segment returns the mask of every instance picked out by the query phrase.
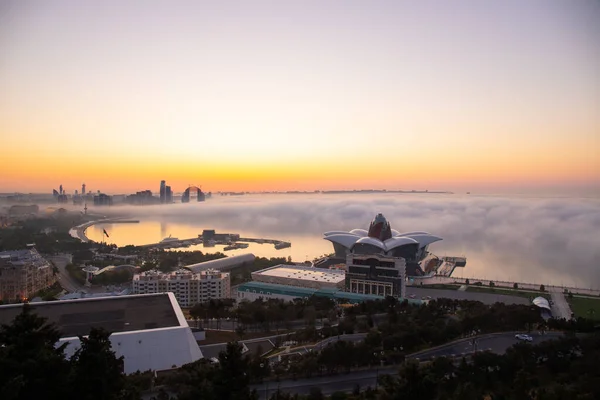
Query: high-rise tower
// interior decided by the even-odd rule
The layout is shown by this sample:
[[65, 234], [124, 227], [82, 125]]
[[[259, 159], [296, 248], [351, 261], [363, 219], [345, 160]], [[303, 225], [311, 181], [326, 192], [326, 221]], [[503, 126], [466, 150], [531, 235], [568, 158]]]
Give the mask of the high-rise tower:
[[81, 194], [84, 195], [86, 194], [86, 184], [84, 183], [83, 182], [81, 190]]
[[166, 202], [166, 182], [165, 180], [161, 180], [160, 187], [160, 202], [161, 204], [165, 204]]

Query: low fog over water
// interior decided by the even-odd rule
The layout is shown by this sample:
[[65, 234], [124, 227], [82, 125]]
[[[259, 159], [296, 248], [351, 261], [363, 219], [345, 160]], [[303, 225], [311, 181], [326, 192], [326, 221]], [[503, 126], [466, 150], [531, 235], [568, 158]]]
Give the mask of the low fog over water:
[[[206, 229], [215, 229], [219, 232], [238, 233], [247, 236], [292, 241], [292, 248], [277, 251], [270, 245], [254, 245], [237, 253], [251, 251], [258, 255], [271, 256], [291, 256], [296, 261], [304, 261], [332, 251], [332, 245], [321, 238], [324, 231], [366, 228], [377, 212], [385, 214], [393, 229], [401, 232], [421, 230], [443, 237], [443, 241], [432, 244], [429, 250], [438, 255], [464, 255], [469, 260], [465, 269], [456, 269], [455, 276], [575, 285], [586, 287], [600, 287], [600, 202], [596, 199], [544, 198], [513, 198], [424, 194], [332, 195], [316, 195], [258, 195], [215, 197], [203, 203], [177, 204], [162, 206], [112, 208], [140, 220], [141, 224], [113, 224], [108, 227], [111, 236], [108, 240], [120, 245], [157, 242], [169, 234], [181, 239], [194, 237]], [[86, 232], [91, 239], [101, 240], [102, 226], [94, 226]], [[218, 248], [203, 250], [208, 252], [222, 250]]]

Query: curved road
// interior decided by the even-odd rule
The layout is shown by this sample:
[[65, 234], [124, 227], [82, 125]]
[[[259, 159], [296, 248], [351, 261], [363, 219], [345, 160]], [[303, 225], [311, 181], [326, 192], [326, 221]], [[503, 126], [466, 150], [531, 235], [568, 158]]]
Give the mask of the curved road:
[[58, 277], [58, 281], [63, 289], [69, 292], [75, 292], [84, 288], [84, 287], [74, 280], [71, 277], [66, 269], [67, 264], [71, 263], [72, 259], [72, 255], [58, 255], [46, 257], [48, 260], [53, 262], [53, 264], [57, 267], [59, 272]]
[[[256, 389], [260, 399], [267, 399], [279, 389], [286, 393], [304, 395], [309, 394], [311, 388], [319, 387], [325, 396], [339, 391], [350, 392], [358, 385], [363, 389], [367, 387], [375, 387], [378, 375], [389, 374], [396, 374], [398, 366], [376, 369], [366, 370], [331, 376], [320, 376], [307, 379], [272, 381], [261, 384], [252, 385], [251, 389]], [[408, 357], [423, 360], [443, 356], [460, 356], [473, 351], [472, 339], [465, 339], [417, 353]], [[518, 342], [513, 333], [505, 333], [485, 335], [477, 338], [477, 350], [488, 350], [501, 355], [510, 347]], [[549, 332], [542, 336], [533, 334], [534, 343], [564, 336], [559, 332]]]

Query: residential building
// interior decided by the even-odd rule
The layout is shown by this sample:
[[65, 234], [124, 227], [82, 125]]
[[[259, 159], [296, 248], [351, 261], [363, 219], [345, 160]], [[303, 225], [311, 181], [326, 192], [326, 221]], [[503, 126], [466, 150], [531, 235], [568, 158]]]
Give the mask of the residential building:
[[195, 273], [185, 269], [180, 269], [176, 271], [168, 273], [162, 273], [156, 270], [147, 271], [134, 275], [132, 285], [132, 292], [135, 294], [142, 294], [172, 292], [182, 308], [183, 307], [190, 307], [198, 303], [204, 302], [214, 299], [230, 298], [231, 294], [230, 287], [230, 274], [214, 269], [208, 269]]
[[0, 299], [7, 301], [19, 300], [32, 298], [35, 293], [52, 285], [56, 280], [51, 264], [40, 255], [34, 247], [24, 250], [8, 251], [0, 252]]

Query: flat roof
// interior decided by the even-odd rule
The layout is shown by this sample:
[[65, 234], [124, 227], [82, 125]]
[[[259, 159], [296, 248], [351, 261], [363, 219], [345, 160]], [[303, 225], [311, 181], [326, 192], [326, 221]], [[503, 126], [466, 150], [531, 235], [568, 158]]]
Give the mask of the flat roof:
[[[92, 327], [104, 328], [112, 333], [135, 331], [180, 326], [179, 320], [168, 293], [125, 296], [43, 302], [30, 304], [33, 312], [40, 316], [47, 318], [48, 322], [55, 323], [62, 333], [62, 337], [74, 337], [80, 335], [88, 335]], [[22, 309], [22, 304], [0, 306], [0, 324], [10, 324]]]
[[255, 273], [263, 276], [267, 276], [302, 280], [322, 282], [333, 282], [338, 283], [345, 280], [345, 272], [341, 270], [332, 270], [312, 267], [288, 265], [280, 265], [255, 272]]

